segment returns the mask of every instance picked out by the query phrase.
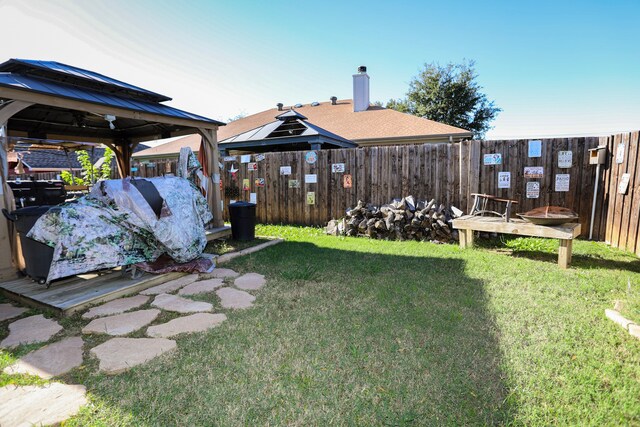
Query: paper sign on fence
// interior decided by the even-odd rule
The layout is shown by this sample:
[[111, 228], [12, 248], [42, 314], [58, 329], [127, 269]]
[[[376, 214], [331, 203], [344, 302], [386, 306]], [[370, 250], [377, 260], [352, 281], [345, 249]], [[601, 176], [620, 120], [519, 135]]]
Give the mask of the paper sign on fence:
[[510, 188], [511, 175], [510, 172], [499, 172], [498, 175], [498, 188], [502, 189], [506, 189]]
[[555, 186], [555, 191], [558, 192], [569, 192], [570, 176], [569, 174], [558, 174], [556, 175]]

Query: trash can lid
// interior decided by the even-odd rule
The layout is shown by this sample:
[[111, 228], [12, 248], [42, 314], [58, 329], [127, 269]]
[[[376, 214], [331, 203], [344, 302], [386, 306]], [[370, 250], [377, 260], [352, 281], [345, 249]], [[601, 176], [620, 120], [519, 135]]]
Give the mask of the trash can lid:
[[230, 207], [255, 207], [256, 205], [256, 204], [243, 201], [239, 201], [229, 204]]

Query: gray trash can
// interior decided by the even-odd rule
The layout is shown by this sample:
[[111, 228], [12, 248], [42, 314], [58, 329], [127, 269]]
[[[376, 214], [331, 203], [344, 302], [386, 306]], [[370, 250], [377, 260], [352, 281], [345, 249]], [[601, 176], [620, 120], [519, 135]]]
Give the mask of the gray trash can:
[[256, 204], [240, 201], [228, 205], [230, 217], [233, 239], [243, 241], [255, 240], [255, 228], [256, 208]]

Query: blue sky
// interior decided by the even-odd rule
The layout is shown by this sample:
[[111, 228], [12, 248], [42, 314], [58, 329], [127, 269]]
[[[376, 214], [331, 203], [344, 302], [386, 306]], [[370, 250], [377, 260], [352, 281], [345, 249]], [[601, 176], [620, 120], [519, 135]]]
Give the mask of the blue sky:
[[467, 1], [445, 2], [374, 1], [360, 2], [336, 1], [299, 2], [283, 1], [142, 1], [0, 0], [0, 10], [6, 42], [0, 43], [0, 61], [11, 57], [54, 60], [89, 69], [174, 97], [171, 105], [220, 120], [269, 108], [280, 102], [287, 104], [327, 101], [330, 97], [351, 98], [351, 76], [359, 65], [366, 65], [371, 77], [371, 101], [403, 97], [411, 80], [426, 62], [459, 62], [465, 58], [475, 60], [478, 79], [490, 99], [503, 109], [487, 137], [496, 138], [599, 134], [640, 129], [640, 27], [636, 22], [640, 13], [640, 1]]

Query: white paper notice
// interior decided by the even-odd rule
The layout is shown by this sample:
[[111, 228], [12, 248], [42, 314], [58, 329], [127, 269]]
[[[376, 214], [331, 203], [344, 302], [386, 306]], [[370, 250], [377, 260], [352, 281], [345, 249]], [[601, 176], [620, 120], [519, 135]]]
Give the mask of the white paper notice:
[[251, 162], [251, 156], [250, 154], [248, 155], [241, 155], [241, 163], [247, 163]]
[[291, 175], [291, 166], [281, 166], [280, 169], [280, 175]]
[[558, 168], [571, 168], [572, 164], [572, 151], [559, 151], [558, 154]]
[[333, 174], [334, 173], [344, 173], [345, 171], [345, 164], [343, 163], [336, 163], [331, 165]]
[[535, 157], [541, 157], [542, 142], [539, 140], [530, 140], [528, 144], [528, 157], [532, 158]]
[[250, 193], [250, 198], [249, 202], [252, 203], [256, 204], [257, 202], [257, 193]]
[[317, 175], [315, 174], [305, 174], [305, 183], [309, 184], [312, 183], [317, 183]]
[[623, 142], [620, 142], [617, 147], [616, 158], [616, 163], [619, 164], [623, 163], [624, 159], [625, 145]]
[[571, 174], [558, 174], [556, 175], [555, 186], [555, 191], [558, 192], [565, 192], [569, 191], [570, 175]]
[[506, 189], [510, 188], [510, 184], [511, 176], [510, 172], [499, 172], [498, 175], [498, 188], [505, 189]]
[[527, 182], [526, 187], [526, 197], [529, 198], [539, 198], [540, 187], [540, 183], [535, 181], [530, 181], [532, 182]]

